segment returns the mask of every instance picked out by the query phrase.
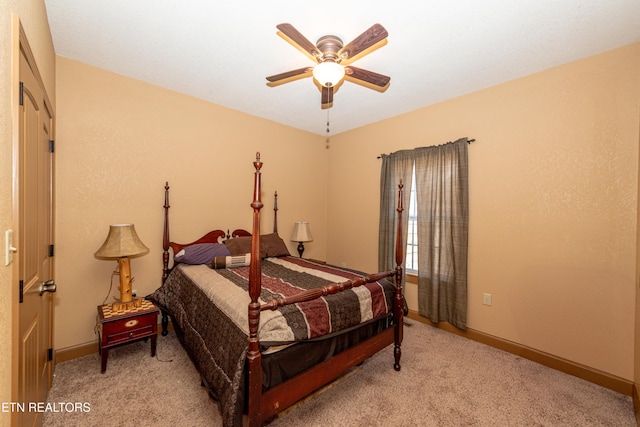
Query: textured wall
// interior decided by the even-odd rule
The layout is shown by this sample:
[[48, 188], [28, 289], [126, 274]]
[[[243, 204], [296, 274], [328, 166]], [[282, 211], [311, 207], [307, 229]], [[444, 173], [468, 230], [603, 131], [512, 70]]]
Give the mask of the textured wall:
[[[174, 241], [191, 242], [213, 228], [250, 228], [252, 215], [253, 165], [256, 151], [261, 151], [263, 163], [263, 228], [271, 233], [273, 223], [272, 196], [276, 189], [279, 194], [279, 232], [294, 253], [296, 245], [288, 241], [295, 221], [306, 220], [311, 224], [314, 241], [308, 244], [305, 256], [324, 258], [325, 252], [327, 152], [321, 137], [231, 110], [67, 59], [57, 57], [58, 110], [57, 167], [57, 263], [56, 348], [60, 349], [95, 341], [94, 329], [96, 306], [102, 303], [109, 289], [110, 276], [117, 262], [94, 259], [93, 255], [106, 238], [110, 223], [134, 223], [139, 236], [150, 249], [150, 254], [131, 261], [134, 286], [140, 296], [148, 295], [160, 285], [162, 269], [162, 227], [165, 180], [171, 185], [171, 236]], [[113, 295], [117, 295], [118, 278], [115, 277]]]
[[[248, 205], [239, 192], [220, 188], [220, 182], [234, 182], [239, 190], [250, 185], [250, 172], [239, 170], [255, 150], [262, 150], [266, 168], [277, 174], [278, 184], [266, 183], [268, 193], [285, 181], [285, 192], [296, 195], [295, 203], [282, 196], [281, 225], [302, 219], [311, 220], [316, 240], [307, 247], [308, 255], [368, 270], [376, 269], [379, 162], [375, 157], [382, 152], [444, 142], [465, 135], [479, 140], [470, 147], [471, 205], [469, 327], [632, 380], [638, 164], [638, 82], [633, 70], [639, 64], [636, 44], [462, 97], [333, 137], [328, 152], [321, 138], [243, 115], [58, 57], [59, 116], [58, 129], [58, 293], [56, 349], [93, 341], [94, 309], [103, 300], [113, 266], [92, 257], [112, 222], [133, 222], [152, 252], [131, 264], [141, 295], [157, 287], [160, 262], [161, 199], [157, 196], [165, 179], [173, 184], [174, 237], [196, 238], [213, 216], [215, 225], [238, 222], [238, 214]], [[488, 308], [480, 303], [483, 291], [493, 293], [494, 305]], [[410, 303], [415, 306], [415, 289], [407, 288]], [[190, 166], [171, 170], [170, 165]]]
[[[640, 42], [636, 44], [591, 57], [335, 136], [330, 151], [328, 261], [369, 269], [376, 269], [380, 160], [375, 159], [380, 153], [444, 143], [465, 136], [478, 140], [469, 147], [470, 177], [469, 292], [468, 327], [628, 379], [633, 379], [639, 122], [640, 100]], [[417, 309], [416, 286], [406, 286], [410, 308]], [[482, 293], [493, 294], [493, 306], [482, 306]], [[358, 170], [347, 167], [357, 157], [359, 164]]]
[[[12, 149], [11, 126], [12, 109], [11, 98], [11, 78], [1, 78], [0, 83], [0, 231], [4, 240], [4, 231], [13, 227], [12, 200]], [[12, 300], [10, 291], [0, 292], [0, 402], [11, 401], [11, 365], [12, 361], [11, 350]], [[11, 76], [11, 7], [5, 2], [0, 2], [0, 76]], [[12, 267], [5, 267], [3, 262], [0, 267], [0, 284], [3, 289], [9, 290], [11, 285]], [[10, 425], [10, 414], [2, 414], [0, 418], [0, 425]], [[5, 256], [4, 243], [0, 252], [3, 261]]]

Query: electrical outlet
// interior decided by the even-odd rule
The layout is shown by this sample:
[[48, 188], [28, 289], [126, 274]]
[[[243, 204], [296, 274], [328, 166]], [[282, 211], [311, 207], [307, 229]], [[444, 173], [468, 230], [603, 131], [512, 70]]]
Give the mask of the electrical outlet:
[[492, 294], [488, 293], [483, 293], [483, 304], [489, 306], [493, 305], [492, 304]]

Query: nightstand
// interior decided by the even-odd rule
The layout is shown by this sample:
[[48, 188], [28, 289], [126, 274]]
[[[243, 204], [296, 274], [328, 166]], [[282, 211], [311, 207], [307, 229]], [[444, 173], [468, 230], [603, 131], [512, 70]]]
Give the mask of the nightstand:
[[129, 343], [141, 339], [151, 338], [151, 356], [155, 357], [157, 338], [157, 318], [159, 310], [151, 301], [143, 300], [141, 306], [130, 309], [121, 311], [113, 311], [111, 305], [103, 305], [97, 307], [99, 320], [99, 351], [102, 357], [101, 372], [104, 373], [106, 369], [109, 348], [119, 345]]

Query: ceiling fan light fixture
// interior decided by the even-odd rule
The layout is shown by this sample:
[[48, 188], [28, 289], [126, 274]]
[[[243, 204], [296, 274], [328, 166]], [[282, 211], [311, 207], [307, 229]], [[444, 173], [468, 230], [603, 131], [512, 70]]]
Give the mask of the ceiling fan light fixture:
[[326, 87], [330, 87], [335, 86], [341, 82], [345, 75], [345, 70], [343, 66], [335, 62], [331, 61], [325, 61], [315, 66], [313, 70], [313, 75], [317, 82], [321, 85]]
[[292, 45], [302, 52], [313, 61], [318, 63], [313, 67], [305, 67], [266, 77], [268, 86], [273, 87], [299, 79], [313, 76], [314, 84], [319, 87], [321, 94], [321, 109], [328, 109], [332, 107], [334, 93], [337, 87], [343, 83], [347, 74], [349, 82], [355, 83], [377, 91], [384, 92], [389, 86], [390, 77], [352, 66], [352, 62], [358, 59], [385, 44], [388, 33], [382, 25], [376, 23], [345, 46], [341, 39], [334, 35], [322, 35], [315, 44], [312, 43], [289, 23], [283, 23], [276, 26], [279, 35]]

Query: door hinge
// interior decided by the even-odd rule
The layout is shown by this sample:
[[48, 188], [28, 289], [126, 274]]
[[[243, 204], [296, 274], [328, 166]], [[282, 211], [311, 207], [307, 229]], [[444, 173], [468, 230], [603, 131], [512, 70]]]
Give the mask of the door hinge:
[[55, 147], [55, 142], [54, 140], [50, 140], [49, 143], [49, 151], [50, 153], [54, 153]]
[[51, 348], [49, 348], [47, 352], [47, 359], [48, 361], [52, 361], [53, 359], [53, 349]]
[[21, 82], [19, 84], [19, 105], [22, 106], [24, 105], [24, 84], [25, 83]]
[[54, 257], [54, 245], [52, 244], [50, 245], [49, 246], [49, 257]]
[[19, 303], [23, 303], [24, 289], [24, 282], [25, 281], [21, 280], [19, 282]]

